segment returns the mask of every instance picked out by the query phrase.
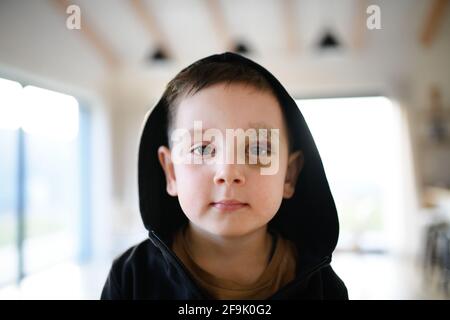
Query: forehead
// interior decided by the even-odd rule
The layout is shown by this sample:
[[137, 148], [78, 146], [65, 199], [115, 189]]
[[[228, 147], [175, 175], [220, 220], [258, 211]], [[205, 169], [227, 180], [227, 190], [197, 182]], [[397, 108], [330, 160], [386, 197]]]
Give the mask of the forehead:
[[270, 92], [260, 90], [248, 85], [238, 84], [218, 84], [201, 90], [194, 95], [186, 97], [181, 100], [177, 109], [176, 122], [176, 127], [189, 129], [193, 127], [194, 121], [202, 121], [204, 127], [221, 129], [234, 128], [241, 128], [246, 129], [251, 124], [261, 127], [284, 129], [282, 112], [277, 99]]

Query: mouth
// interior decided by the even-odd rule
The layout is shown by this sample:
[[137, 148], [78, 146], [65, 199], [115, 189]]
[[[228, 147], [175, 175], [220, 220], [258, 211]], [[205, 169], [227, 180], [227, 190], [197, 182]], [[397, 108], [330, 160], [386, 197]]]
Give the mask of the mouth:
[[245, 203], [235, 200], [222, 200], [220, 201], [211, 203], [212, 206], [217, 209], [221, 211], [233, 211], [241, 209], [247, 207], [248, 205], [249, 204]]

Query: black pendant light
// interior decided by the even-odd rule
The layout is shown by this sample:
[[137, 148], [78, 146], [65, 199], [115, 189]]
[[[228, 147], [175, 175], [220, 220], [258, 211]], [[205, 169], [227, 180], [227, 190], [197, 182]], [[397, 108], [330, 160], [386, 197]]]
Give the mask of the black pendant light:
[[161, 47], [157, 47], [149, 56], [149, 60], [152, 61], [165, 61], [169, 60], [169, 56], [167, 54]]
[[336, 37], [331, 31], [327, 30], [321, 38], [319, 42], [319, 48], [322, 50], [334, 49], [338, 49], [341, 46], [339, 41]]
[[338, 12], [335, 2], [331, 2], [323, 9], [325, 10], [321, 11], [323, 22], [322, 26], [323, 26], [322, 32], [320, 33], [321, 35], [317, 44], [319, 50], [324, 51], [333, 51], [341, 48], [342, 44], [337, 34], [337, 23], [335, 13]]
[[250, 51], [249, 47], [248, 46], [245, 42], [241, 41], [237, 41], [234, 46], [233, 51], [233, 52], [244, 55], [249, 53]]

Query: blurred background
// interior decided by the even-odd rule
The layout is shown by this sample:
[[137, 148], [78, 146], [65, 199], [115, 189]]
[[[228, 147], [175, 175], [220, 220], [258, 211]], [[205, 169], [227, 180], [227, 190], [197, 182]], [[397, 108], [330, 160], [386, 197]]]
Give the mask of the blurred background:
[[137, 153], [141, 127], [146, 112], [157, 102], [167, 82], [184, 67], [201, 57], [226, 51], [238, 52], [267, 67], [285, 86], [298, 103], [316, 140], [339, 212], [341, 231], [333, 266], [347, 285], [351, 299], [448, 299], [450, 295], [450, 85], [450, 0], [341, 0], [337, 1], [313, 0], [60, 0], [0, 0], [0, 299], [98, 299], [113, 258], [132, 245], [147, 238], [138, 209], [137, 172]]

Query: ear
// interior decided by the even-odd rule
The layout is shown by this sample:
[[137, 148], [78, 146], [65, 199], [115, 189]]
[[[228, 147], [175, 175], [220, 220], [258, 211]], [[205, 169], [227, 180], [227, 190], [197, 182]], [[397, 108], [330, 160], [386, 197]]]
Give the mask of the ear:
[[177, 196], [176, 180], [174, 168], [174, 165], [171, 158], [171, 151], [165, 146], [160, 146], [158, 149], [158, 158], [166, 177], [166, 189], [168, 194], [172, 196]]
[[299, 175], [303, 167], [304, 163], [304, 156], [302, 151], [299, 150], [289, 155], [288, 164], [284, 183], [283, 198], [289, 199], [294, 195], [296, 183]]

